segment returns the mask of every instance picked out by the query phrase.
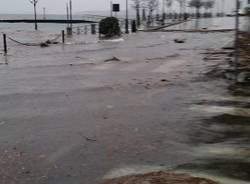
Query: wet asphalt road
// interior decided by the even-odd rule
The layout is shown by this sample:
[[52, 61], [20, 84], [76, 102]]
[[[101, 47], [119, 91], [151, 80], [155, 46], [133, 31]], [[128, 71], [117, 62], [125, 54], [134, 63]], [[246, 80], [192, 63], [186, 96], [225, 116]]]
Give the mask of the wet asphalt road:
[[[201, 53], [211, 49], [219, 49], [231, 41], [233, 37], [233, 32], [201, 34], [195, 33], [141, 33], [125, 36], [125, 41], [97, 43], [93, 39], [91, 44], [80, 44], [56, 45], [42, 49], [38, 47], [27, 48], [13, 44], [7, 57], [1, 56], [2, 62], [8, 61], [8, 65], [1, 64], [0, 69], [0, 176], [1, 184], [38, 184], [42, 183], [51, 184], [91, 184], [98, 183], [106, 175], [118, 176], [125, 172], [122, 168], [133, 168], [137, 171], [144, 170], [164, 169], [187, 170], [191, 172], [201, 172], [216, 178], [225, 177], [229, 183], [249, 183], [249, 128], [247, 124], [249, 121], [248, 98], [244, 96], [235, 97], [229, 89], [229, 84], [221, 79], [209, 80], [203, 75], [214, 64], [204, 61]], [[186, 42], [182, 44], [173, 43], [174, 38], [185, 38]], [[104, 61], [116, 56], [121, 61]], [[244, 113], [238, 113], [236, 107], [245, 109]], [[230, 130], [230, 124], [237, 124], [235, 128]], [[244, 129], [245, 137], [241, 134]], [[239, 133], [234, 133], [237, 128]], [[240, 154], [235, 150], [241, 150]]]

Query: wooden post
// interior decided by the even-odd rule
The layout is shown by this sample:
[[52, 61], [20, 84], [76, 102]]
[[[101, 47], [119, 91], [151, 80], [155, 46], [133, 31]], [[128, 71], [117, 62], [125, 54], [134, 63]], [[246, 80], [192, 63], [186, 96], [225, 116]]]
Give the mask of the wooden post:
[[72, 16], [72, 0], [69, 1], [69, 5], [70, 11], [69, 9], [70, 13], [69, 17], [70, 15], [70, 27], [72, 31], [73, 26], [72, 21], [73, 17]]
[[91, 24], [91, 32], [92, 34], [96, 34], [96, 25], [95, 24]]
[[3, 38], [4, 50], [4, 55], [7, 55], [7, 47], [6, 34], [3, 34]]
[[36, 9], [37, 1], [38, 0], [34, 1], [34, 12], [35, 26], [35, 30], [38, 30], [37, 19], [37, 14]]
[[46, 8], [43, 8], [43, 19], [46, 20]]
[[80, 27], [77, 27], [77, 35], [80, 35], [81, 32]]
[[240, 1], [238, 0], [236, 0], [236, 9], [235, 14], [236, 12], [235, 21], [235, 41], [234, 45], [235, 49], [235, 65], [237, 65], [239, 61], [239, 50], [240, 52], [239, 47], [239, 17]]
[[66, 5], [66, 12], [67, 16], [66, 14], [67, 18], [67, 27], [69, 27], [69, 6], [67, 2]]
[[65, 43], [65, 33], [63, 29], [62, 32], [62, 43]]
[[137, 32], [136, 21], [134, 20], [132, 20], [131, 25], [131, 29], [132, 33], [136, 33]]
[[88, 28], [86, 24], [84, 27], [84, 34], [87, 34], [88, 32]]
[[68, 36], [72, 36], [73, 33], [71, 27], [67, 27], [67, 34]]
[[125, 26], [125, 33], [128, 34], [129, 32], [129, 26], [128, 13], [128, 0], [126, 0], [126, 13]]

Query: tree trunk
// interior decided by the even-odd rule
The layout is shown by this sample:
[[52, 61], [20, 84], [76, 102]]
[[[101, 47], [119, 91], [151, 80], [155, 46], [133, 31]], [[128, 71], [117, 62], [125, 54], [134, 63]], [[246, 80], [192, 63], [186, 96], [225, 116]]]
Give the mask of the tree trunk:
[[146, 21], [147, 17], [146, 19], [146, 10], [144, 8], [142, 11], [142, 20], [145, 21]]
[[140, 10], [140, 5], [138, 5], [140, 4], [136, 5], [136, 11], [137, 23], [138, 28], [139, 27], [141, 23]]
[[200, 7], [196, 7], [196, 17], [199, 18], [200, 18]]

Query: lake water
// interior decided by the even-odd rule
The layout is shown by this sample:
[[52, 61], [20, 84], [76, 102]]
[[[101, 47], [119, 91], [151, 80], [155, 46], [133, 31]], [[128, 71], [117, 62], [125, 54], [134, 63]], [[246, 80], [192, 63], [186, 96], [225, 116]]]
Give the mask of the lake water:
[[[23, 31], [25, 30], [30, 31], [34, 30], [34, 24], [30, 23], [0, 23], [0, 30], [1, 32], [16, 31]], [[39, 26], [39, 30], [46, 32], [53, 33], [58, 33], [62, 30], [66, 28], [67, 25], [65, 24], [46, 23], [39, 23], [38, 26]], [[33, 19], [33, 15], [0, 15], [0, 19], [6, 20], [7, 19]], [[49, 19], [66, 19], [66, 16], [64, 15], [47, 15], [46, 18]], [[74, 15], [73, 19], [83, 19], [85, 18], [81, 15]], [[38, 15], [38, 19], [42, 19], [43, 18], [42, 15]], [[85, 24], [78, 24], [76, 25], [82, 26]]]

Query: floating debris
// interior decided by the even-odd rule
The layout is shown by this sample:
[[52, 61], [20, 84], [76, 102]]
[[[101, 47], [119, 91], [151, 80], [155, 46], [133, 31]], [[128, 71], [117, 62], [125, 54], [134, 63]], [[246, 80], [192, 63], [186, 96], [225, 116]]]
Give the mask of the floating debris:
[[174, 42], [177, 43], [185, 43], [185, 39], [174, 39]]
[[95, 139], [84, 136], [84, 137], [86, 140], [87, 141], [97, 142], [97, 140]]
[[41, 42], [43, 43], [40, 43], [40, 47], [45, 48], [45, 47], [49, 47], [49, 44], [45, 42]]
[[116, 57], [112, 57], [114, 58], [107, 59], [103, 62], [117, 61], [122, 61], [118, 58]]

